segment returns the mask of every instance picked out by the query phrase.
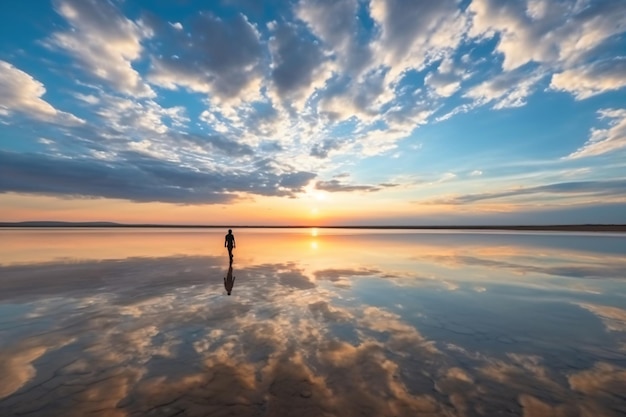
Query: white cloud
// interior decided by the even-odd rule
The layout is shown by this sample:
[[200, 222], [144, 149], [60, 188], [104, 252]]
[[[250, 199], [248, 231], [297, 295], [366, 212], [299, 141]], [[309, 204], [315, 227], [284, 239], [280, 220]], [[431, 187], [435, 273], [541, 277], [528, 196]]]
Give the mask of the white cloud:
[[439, 96], [446, 97], [451, 97], [454, 93], [460, 89], [461, 85], [459, 78], [456, 74], [436, 72], [432, 72], [427, 74], [424, 81], [426, 85], [430, 86]]
[[411, 68], [420, 69], [428, 62], [433, 59], [440, 58], [443, 52], [456, 49], [465, 33], [467, 24], [467, 16], [460, 12], [457, 2], [453, 0], [427, 1], [412, 1], [408, 2], [399, 0], [386, 1], [382, 0], [370, 0], [371, 15], [380, 28], [381, 36], [374, 46], [377, 62], [390, 67], [390, 79], [394, 80], [398, 75]]
[[525, 4], [520, 1], [512, 2], [497, 0], [474, 0], [468, 8], [473, 17], [470, 37], [492, 37], [498, 33], [499, 40], [496, 50], [504, 55], [502, 67], [507, 71], [513, 70], [531, 61], [550, 64], [573, 65], [610, 37], [626, 30], [626, 3], [619, 1], [612, 1], [590, 3], [571, 0], [557, 2], [545, 0], [534, 0]]
[[608, 91], [617, 90], [626, 86], [626, 57], [621, 57], [616, 59], [596, 62], [571, 69], [553, 75], [550, 88], [556, 90], [565, 91], [573, 94], [578, 101]]
[[602, 129], [592, 129], [589, 138], [583, 146], [566, 157], [571, 159], [599, 155], [615, 151], [621, 149], [626, 148], [626, 109], [603, 109], [598, 112], [601, 120], [607, 119], [610, 122], [608, 128]]
[[38, 139], [38, 142], [45, 145], [53, 145], [55, 142], [52, 140], [45, 138], [42, 137]]
[[544, 73], [540, 71], [529, 72], [517, 69], [517, 71], [505, 72], [496, 76], [468, 89], [464, 96], [474, 99], [474, 105], [484, 105], [494, 102], [493, 109], [499, 109], [513, 107], [519, 107], [526, 104], [526, 98], [533, 93], [535, 85], [544, 77]]
[[358, 118], [363, 122], [368, 123], [381, 116], [380, 111], [382, 106], [391, 102], [394, 98], [394, 91], [385, 85], [386, 71], [378, 69], [362, 75], [359, 81], [347, 82], [344, 86], [340, 85], [337, 91], [333, 91], [333, 88], [328, 88], [320, 93], [319, 112], [333, 121], [339, 121], [348, 119], [354, 116]]
[[184, 107], [177, 107], [165, 108], [153, 100], [147, 100], [139, 102], [127, 98], [123, 98], [109, 95], [102, 96], [102, 105], [97, 113], [111, 127], [121, 132], [135, 132], [139, 133], [146, 132], [163, 134], [171, 130], [164, 121], [168, 120], [175, 126], [184, 126], [189, 120], [186, 116]]
[[305, 0], [300, 3], [296, 9], [297, 16], [307, 24], [315, 35], [323, 41], [325, 47], [329, 49], [336, 58], [340, 72], [356, 76], [369, 64], [372, 57], [372, 52], [368, 43], [358, 42], [357, 36], [364, 31], [361, 20], [357, 14], [359, 6], [357, 0], [329, 0], [317, 1]]
[[470, 173], [470, 176], [474, 177], [479, 176], [480, 176], [484, 173], [480, 170], [475, 170]]
[[11, 64], [5, 61], [0, 61], [0, 112], [7, 116], [12, 112], [16, 111], [26, 115], [41, 120], [66, 125], [78, 125], [84, 123], [84, 121], [69, 113], [59, 111], [41, 97], [46, 93], [46, 89], [43, 84], [28, 74], [15, 67]]
[[55, 3], [56, 11], [71, 25], [71, 29], [63, 32], [57, 32], [52, 35], [49, 42], [50, 45], [64, 50], [77, 59], [80, 65], [93, 76], [104, 81], [119, 92], [124, 94], [145, 97], [152, 97], [156, 94], [142, 79], [139, 73], [133, 68], [131, 63], [141, 57], [142, 50], [141, 39], [151, 36], [148, 32], [134, 22], [123, 16], [110, 2], [91, 0], [87, 1], [79, 0], [60, 0]]
[[441, 177], [441, 178], [434, 182], [437, 183], [442, 183], [451, 181], [457, 178], [457, 175], [451, 172], [445, 172]]
[[75, 97], [80, 100], [84, 102], [89, 104], [94, 105], [100, 102], [99, 98], [93, 95], [87, 94], [75, 93], [74, 96]]

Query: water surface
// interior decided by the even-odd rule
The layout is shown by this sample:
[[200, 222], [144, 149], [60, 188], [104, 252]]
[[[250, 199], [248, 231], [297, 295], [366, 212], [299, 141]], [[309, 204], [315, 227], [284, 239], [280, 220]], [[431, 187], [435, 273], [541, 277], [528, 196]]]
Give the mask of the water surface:
[[31, 229], [0, 230], [0, 416], [56, 416], [207, 415], [296, 416], [621, 416], [626, 411], [626, 235], [612, 234], [332, 230], [320, 229], [234, 230], [238, 242], [231, 270], [224, 244], [225, 230], [199, 229]]

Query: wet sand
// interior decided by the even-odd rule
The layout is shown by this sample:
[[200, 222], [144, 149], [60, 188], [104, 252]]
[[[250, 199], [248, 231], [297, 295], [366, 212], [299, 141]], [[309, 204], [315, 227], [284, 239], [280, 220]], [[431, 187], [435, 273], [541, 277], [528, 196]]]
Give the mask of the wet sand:
[[222, 233], [174, 233], [129, 231], [122, 233], [53, 231], [28, 235], [2, 235], [14, 243], [13, 253], [0, 254], [0, 416], [202, 416], [207, 415], [296, 416], [517, 416], [619, 416], [626, 413], [626, 280], [625, 236], [545, 236], [424, 234], [344, 235], [286, 234], [235, 230], [237, 238], [232, 274], [235, 278], [231, 296], [226, 295], [225, 278], [230, 270], [225, 249], [215, 244]]

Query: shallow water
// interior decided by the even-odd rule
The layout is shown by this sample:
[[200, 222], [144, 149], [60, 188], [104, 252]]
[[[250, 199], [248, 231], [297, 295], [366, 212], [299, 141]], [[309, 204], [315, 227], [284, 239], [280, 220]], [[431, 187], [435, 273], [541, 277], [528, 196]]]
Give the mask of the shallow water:
[[223, 243], [225, 231], [208, 229], [60, 229], [56, 230], [0, 230], [0, 416], [256, 415], [339, 416], [516, 416], [620, 416], [626, 411], [626, 234], [426, 232], [307, 229], [236, 229], [237, 246], [231, 272]]

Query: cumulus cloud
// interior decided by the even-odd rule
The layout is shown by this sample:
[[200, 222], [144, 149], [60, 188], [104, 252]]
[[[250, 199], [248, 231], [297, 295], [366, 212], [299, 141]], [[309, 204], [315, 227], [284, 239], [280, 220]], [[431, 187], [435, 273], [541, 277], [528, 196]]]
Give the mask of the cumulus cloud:
[[342, 145], [340, 141], [331, 139], [327, 139], [322, 142], [316, 144], [311, 148], [310, 155], [319, 158], [327, 158], [330, 152], [334, 150], [340, 149]]
[[609, 121], [609, 127], [604, 129], [592, 129], [589, 138], [583, 146], [571, 154], [566, 158], [573, 159], [604, 154], [612, 152], [626, 147], [626, 109], [603, 109], [598, 112], [601, 120], [604, 119]]
[[468, 89], [463, 95], [474, 100], [471, 106], [459, 107], [441, 119], [480, 106], [493, 103], [493, 109], [522, 106], [526, 104], [526, 98], [535, 92], [537, 84], [552, 72], [550, 89], [570, 92], [579, 100], [596, 94], [621, 88], [626, 84], [622, 58], [607, 57], [603, 45], [626, 28], [626, 4], [619, 2], [578, 2], [574, 1], [554, 2], [543, 0], [534, 0], [526, 2], [509, 2], [497, 0], [475, 0], [468, 7], [472, 22], [468, 35], [479, 40], [497, 38], [495, 51], [501, 54], [503, 72]]
[[[388, 87], [386, 83], [387, 70], [379, 68], [364, 73], [357, 79], [351, 79], [343, 77], [329, 81], [327, 88], [319, 94], [320, 98], [318, 109], [322, 115], [332, 122], [337, 122], [354, 118], [364, 122], [372, 122], [381, 118], [381, 110], [384, 105], [393, 101], [395, 97], [393, 90]], [[411, 106], [405, 102], [402, 107], [408, 110]]]
[[310, 39], [300, 33], [295, 25], [286, 23], [275, 24], [269, 45], [273, 60], [271, 73], [273, 82], [279, 96], [284, 99], [292, 98], [297, 101], [307, 98], [316, 87], [320, 87], [326, 78], [323, 63], [325, 58], [320, 46], [314, 39]]
[[8, 115], [12, 112], [18, 112], [30, 117], [41, 120], [70, 126], [83, 124], [84, 120], [78, 118], [72, 114], [58, 110], [41, 97], [46, 93], [46, 89], [43, 84], [35, 79], [30, 75], [24, 72], [5, 61], [0, 60], [0, 111]]
[[227, 19], [223, 19], [207, 12], [203, 12], [193, 18], [186, 31], [182, 31], [167, 25], [151, 22], [155, 32], [155, 38], [164, 42], [161, 54], [152, 56], [152, 67], [149, 77], [150, 81], [165, 88], [172, 89], [183, 87], [195, 92], [209, 94], [215, 101], [244, 100], [257, 97], [260, 86], [259, 64], [262, 54], [259, 33], [243, 14], [238, 14]]
[[626, 26], [625, 4], [621, 2], [602, 1], [596, 2], [584, 2], [574, 1], [554, 2], [546, 0], [536, 0], [529, 2], [510, 2], [498, 0], [476, 0], [471, 2], [468, 8], [473, 17], [469, 36], [490, 38], [498, 34], [499, 38], [496, 50], [503, 55], [502, 68], [507, 71], [513, 70], [533, 61], [538, 63], [571, 65], [586, 56], [608, 38], [623, 31]]
[[154, 92], [132, 65], [133, 61], [140, 59], [143, 50], [141, 41], [151, 35], [148, 31], [124, 16], [111, 2], [92, 0], [85, 1], [79, 0], [58, 0], [54, 3], [58, 14], [62, 16], [71, 26], [71, 30], [56, 32], [50, 37], [49, 42], [51, 46], [62, 49], [77, 59], [78, 63], [92, 76], [105, 82], [121, 93], [134, 96], [149, 97], [155, 96]]
[[421, 69], [429, 60], [441, 57], [442, 52], [456, 49], [463, 36], [467, 22], [466, 16], [461, 13], [455, 0], [446, 0], [433, 2], [423, 1], [408, 2], [399, 0], [386, 1], [382, 0], [372, 0], [370, 4], [371, 15], [379, 27], [381, 32], [380, 38], [374, 47], [378, 61], [391, 67], [391, 80], [408, 68]]
[[335, 58], [339, 70], [357, 78], [361, 70], [365, 69], [372, 59], [372, 52], [369, 42], [359, 41], [359, 37], [368, 39], [362, 20], [358, 16], [359, 3], [355, 0], [306, 0], [300, 2], [296, 8], [297, 17], [308, 25], [316, 36], [323, 41], [325, 46]]
[[550, 88], [571, 93], [577, 100], [581, 100], [609, 91], [617, 90], [626, 86], [626, 57], [619, 57], [619, 58], [594, 62], [578, 67], [570, 69], [554, 74], [551, 79]]

